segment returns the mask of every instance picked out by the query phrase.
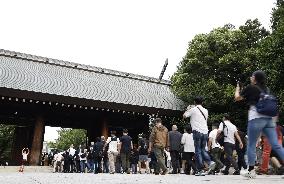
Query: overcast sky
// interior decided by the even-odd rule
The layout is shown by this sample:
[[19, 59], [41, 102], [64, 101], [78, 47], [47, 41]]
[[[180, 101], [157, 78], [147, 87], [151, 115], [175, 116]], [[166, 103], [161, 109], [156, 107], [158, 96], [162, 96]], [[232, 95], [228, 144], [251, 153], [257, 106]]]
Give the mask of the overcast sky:
[[[1, 2], [0, 11], [1, 22], [0, 33], [0, 48], [15, 51], [74, 62], [138, 74], [154, 77], [158, 77], [165, 60], [169, 58], [169, 64], [164, 79], [168, 79], [174, 73], [179, 62], [185, 54], [188, 43], [196, 34], [208, 32], [214, 28], [229, 23], [237, 26], [244, 24], [246, 20], [258, 18], [263, 25], [269, 29], [271, 11], [274, 6], [275, 0], [79, 0], [75, 1], [71, 0], [6, 0]], [[54, 139], [57, 135], [51, 129], [47, 129], [45, 139]]]

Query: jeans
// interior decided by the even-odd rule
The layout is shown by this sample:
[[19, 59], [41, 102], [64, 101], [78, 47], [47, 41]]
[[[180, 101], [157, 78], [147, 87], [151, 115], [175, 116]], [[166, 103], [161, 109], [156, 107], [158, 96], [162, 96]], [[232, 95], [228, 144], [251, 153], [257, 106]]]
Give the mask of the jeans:
[[87, 166], [89, 171], [93, 172], [94, 168], [94, 160], [87, 160]]
[[104, 158], [103, 161], [103, 173], [109, 173], [109, 160]]
[[237, 164], [234, 158], [233, 157], [233, 152], [235, 145], [227, 142], [225, 142], [224, 145], [224, 150], [226, 158], [227, 161], [225, 165], [226, 165], [225, 171], [229, 171], [231, 165], [233, 165], [233, 166], [235, 170], [236, 171], [240, 170], [239, 169]]
[[94, 173], [98, 173], [102, 172], [102, 169], [101, 164], [102, 158], [100, 157], [95, 157], [94, 162]]
[[247, 150], [241, 149], [237, 149], [236, 152], [237, 150], [238, 160], [238, 167], [240, 171], [242, 167], [245, 169], [247, 169], [247, 165], [245, 159], [245, 151]]
[[136, 175], [137, 171], [137, 164], [133, 163], [131, 165], [132, 173], [134, 174], [135, 173]]
[[166, 165], [165, 164], [164, 149], [165, 148], [162, 148], [154, 146], [153, 150], [156, 158], [157, 158], [157, 164], [158, 168], [162, 169], [162, 171], [166, 171], [167, 169]]
[[255, 118], [257, 119], [250, 120], [248, 123], [248, 143], [247, 147], [248, 153], [248, 162], [249, 166], [253, 166], [255, 165], [256, 157], [256, 143], [262, 131], [267, 138], [271, 146], [272, 150], [274, 150], [281, 160], [282, 165], [284, 162], [284, 148], [278, 143], [276, 130], [275, 128], [276, 126], [274, 122], [273, 124], [272, 118]]
[[179, 157], [179, 151], [171, 150], [173, 151], [170, 151], [171, 160], [173, 169], [172, 173], [175, 174], [177, 174], [178, 173], [180, 169], [179, 159], [180, 155]]
[[198, 171], [202, 170], [204, 167], [203, 161], [205, 161], [209, 166], [211, 161], [210, 157], [206, 151], [205, 148], [207, 142], [208, 136], [207, 134], [203, 134], [194, 130], [193, 133], [193, 137], [195, 149], [196, 163], [196, 164]]
[[81, 160], [80, 162], [80, 166], [81, 172], [85, 173], [83, 172], [85, 172], [86, 164], [86, 160]]

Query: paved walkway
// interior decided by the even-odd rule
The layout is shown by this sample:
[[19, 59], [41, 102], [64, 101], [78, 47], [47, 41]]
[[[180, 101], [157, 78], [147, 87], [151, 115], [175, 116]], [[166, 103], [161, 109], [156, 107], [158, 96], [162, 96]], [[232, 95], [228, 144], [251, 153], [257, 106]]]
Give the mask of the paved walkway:
[[283, 176], [259, 176], [255, 179], [251, 180], [246, 179], [241, 176], [232, 176], [234, 175], [226, 176], [222, 175], [216, 176], [199, 176], [201, 177], [182, 175], [171, 175], [161, 176], [141, 174], [133, 175], [128, 175], [116, 174], [112, 175], [108, 174], [92, 174], [86, 173], [82, 174], [78, 173], [79, 174], [72, 173], [68, 174], [62, 173], [0, 173], [0, 183], [7, 184], [74, 184], [138, 184], [161, 184], [165, 183], [176, 184], [234, 184], [275, 184], [279, 183], [283, 184], [284, 180]]

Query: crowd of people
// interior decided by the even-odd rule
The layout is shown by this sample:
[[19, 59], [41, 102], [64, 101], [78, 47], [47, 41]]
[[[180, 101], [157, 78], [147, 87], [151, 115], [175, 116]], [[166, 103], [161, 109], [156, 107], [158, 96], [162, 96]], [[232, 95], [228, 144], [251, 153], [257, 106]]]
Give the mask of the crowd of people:
[[149, 137], [144, 134], [139, 134], [138, 139], [134, 144], [132, 139], [128, 134], [128, 130], [124, 128], [122, 136], [118, 138], [115, 131], [111, 131], [110, 135], [106, 140], [104, 136], [98, 138], [88, 147], [81, 147], [74, 149], [72, 144], [69, 149], [62, 153], [57, 153], [53, 156], [54, 164], [54, 172], [78, 172], [105, 173], [125, 173], [129, 174], [144, 173], [152, 173], [157, 175], [174, 174], [191, 174], [198, 176], [221, 174], [226, 175], [231, 174], [236, 175], [240, 175], [242, 170], [242, 175], [249, 178], [255, 178], [257, 174], [284, 174], [284, 169], [283, 128], [278, 122], [284, 120], [278, 118], [280, 113], [267, 115], [263, 112], [259, 112], [257, 105], [260, 99], [263, 94], [269, 94], [269, 90], [265, 83], [266, 79], [264, 72], [260, 71], [255, 71], [251, 77], [251, 84], [242, 90], [238, 84], [235, 93], [235, 101], [245, 100], [249, 104], [247, 134], [239, 130], [233, 123], [233, 118], [228, 114], [224, 114], [222, 120], [211, 122], [211, 131], [209, 131], [208, 122], [209, 112], [203, 105], [203, 97], [196, 97], [194, 101], [195, 105], [189, 106], [182, 117], [191, 121], [183, 129], [183, 133], [179, 132], [177, 125], [173, 125], [171, 132], [166, 128], [160, 118], [156, 118]]
[[45, 158], [51, 160], [50, 164], [54, 166], [54, 172], [76, 172], [83, 173], [87, 172], [92, 173], [108, 173], [112, 174], [117, 173], [142, 173], [142, 169], [146, 173], [150, 173], [150, 160], [154, 161], [154, 159], [149, 158], [148, 149], [149, 144], [144, 133], [138, 136], [138, 144], [133, 144], [132, 139], [128, 134], [128, 130], [124, 128], [123, 134], [120, 138], [116, 137], [116, 131], [111, 131], [110, 135], [107, 139], [103, 136], [97, 138], [95, 142], [91, 142], [90, 146], [86, 147], [80, 145], [78, 149], [74, 149], [72, 144], [69, 149], [63, 152], [59, 152], [55, 151], [48, 156], [45, 156]]

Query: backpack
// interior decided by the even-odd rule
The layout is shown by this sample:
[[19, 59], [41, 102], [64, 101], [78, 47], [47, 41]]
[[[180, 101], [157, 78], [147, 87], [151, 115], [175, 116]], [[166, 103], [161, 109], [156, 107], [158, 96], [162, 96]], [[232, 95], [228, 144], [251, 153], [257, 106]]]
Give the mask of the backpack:
[[148, 145], [147, 140], [143, 139], [142, 139], [141, 143], [141, 147], [146, 150], [148, 149]]
[[268, 93], [267, 93], [259, 87], [257, 85], [257, 87], [261, 92], [259, 98], [259, 100], [255, 106], [256, 107], [256, 111], [261, 114], [273, 117], [277, 115], [278, 113], [277, 101], [276, 97]]
[[[216, 142], [220, 144], [222, 146], [224, 146], [224, 138], [227, 137], [228, 131], [228, 129], [225, 123], [223, 122], [222, 121], [223, 126], [223, 130], [216, 138]], [[225, 134], [225, 127], [227, 131], [227, 134]]]
[[79, 156], [83, 159], [86, 158], [86, 154], [84, 153]]

